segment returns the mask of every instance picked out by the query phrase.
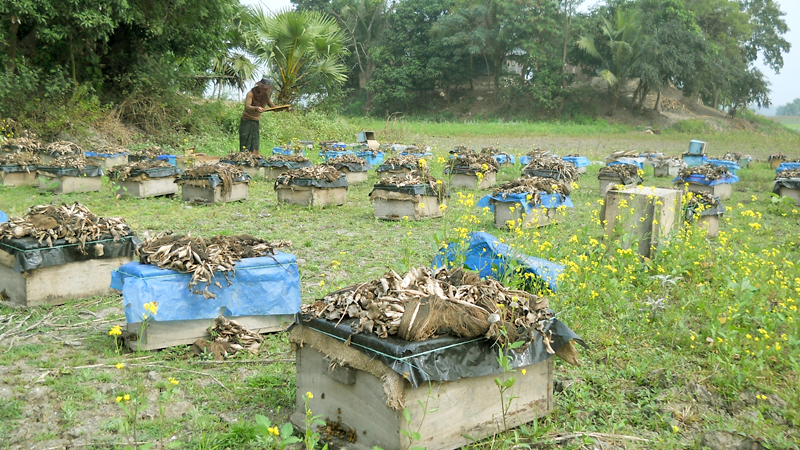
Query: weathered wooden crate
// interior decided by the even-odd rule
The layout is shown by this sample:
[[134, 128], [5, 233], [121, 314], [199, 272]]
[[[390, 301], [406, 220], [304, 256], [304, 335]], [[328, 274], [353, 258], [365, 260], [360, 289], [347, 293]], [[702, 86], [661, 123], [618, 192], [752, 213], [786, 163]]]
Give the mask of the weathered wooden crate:
[[44, 267], [23, 272], [15, 272], [14, 267], [14, 256], [0, 248], [0, 296], [7, 300], [27, 307], [43, 305], [59, 305], [73, 299], [110, 295], [116, 291], [109, 287], [111, 277], [111, 271], [132, 260], [130, 257], [123, 257], [78, 261], [56, 266]]
[[682, 167], [677, 166], [667, 165], [660, 166], [654, 166], [654, 177], [677, 177]]
[[264, 167], [256, 167], [240, 165], [235, 166], [247, 174], [252, 178], [264, 178], [266, 171]]
[[793, 199], [796, 205], [800, 205], [800, 189], [787, 188], [782, 186], [779, 191], [779, 195], [782, 197], [788, 197]]
[[249, 186], [248, 182], [234, 182], [231, 187], [231, 191], [225, 195], [222, 194], [222, 186], [218, 185], [213, 188], [210, 183], [201, 179], [205, 185], [201, 183], [187, 183], [181, 185], [182, 201], [189, 202], [207, 204], [238, 201], [247, 199]]
[[[659, 239], [668, 235], [681, 221], [676, 221], [676, 214], [680, 215], [682, 193], [678, 190], [649, 187], [634, 187], [621, 190], [610, 190], [606, 195], [605, 201], [600, 214], [605, 227], [605, 233], [609, 238], [620, 240], [627, 246], [633, 246], [641, 256], [650, 257], [658, 243]], [[636, 239], [622, 239], [622, 235], [632, 234]]]
[[160, 178], [150, 178], [139, 181], [122, 181], [116, 180], [112, 182], [117, 186], [116, 195], [122, 197], [129, 196], [137, 198], [144, 198], [161, 196], [176, 195], [179, 190], [179, 186], [174, 182], [176, 177], [164, 177]]
[[631, 184], [623, 185], [621, 179], [616, 177], [613, 178], [609, 177], [599, 177], [599, 191], [601, 196], [605, 196], [609, 190], [617, 188], [616, 186], [622, 185], [624, 189], [629, 189], [635, 186]]
[[220, 161], [220, 156], [212, 156], [197, 154], [198, 155], [186, 156], [178, 156], [174, 159], [177, 166], [183, 169], [186, 169], [194, 167], [198, 165], [209, 164], [214, 164]]
[[81, 193], [84, 192], [99, 192], [102, 187], [102, 178], [99, 176], [88, 177], [80, 176], [62, 176], [48, 177], [39, 175], [38, 180], [38, 187], [40, 191], [50, 191], [56, 194]]
[[347, 180], [348, 184], [361, 183], [367, 181], [368, 177], [368, 171], [350, 171], [348, 168], [344, 167], [339, 171], [346, 175]]
[[470, 189], [488, 189], [496, 184], [496, 172], [486, 172], [479, 182], [477, 174], [470, 174], [454, 173], [450, 182], [450, 187], [462, 187]]
[[[148, 322], [142, 330], [142, 322], [126, 323], [126, 330], [130, 335], [125, 341], [125, 345], [133, 351], [147, 351], [192, 344], [199, 339], [210, 340], [209, 328], [213, 326], [215, 319], [194, 319], [192, 320], [154, 321]], [[229, 320], [234, 320], [251, 331], [261, 334], [284, 331], [294, 320], [294, 315], [253, 316], [240, 316], [228, 317]], [[163, 307], [168, 307], [168, 303], [162, 303]]]
[[521, 226], [526, 227], [541, 227], [549, 225], [555, 221], [555, 210], [544, 208], [533, 208], [526, 214], [524, 209], [519, 203], [513, 202], [501, 202], [491, 198], [490, 203], [493, 205], [495, 226], [499, 228], [509, 228], [508, 222], [513, 222], [517, 227]]
[[404, 176], [408, 175], [412, 173], [412, 169], [406, 168], [400, 168], [398, 169], [392, 169], [379, 172], [381, 180], [388, 178], [395, 175]]
[[314, 207], [340, 206], [346, 203], [347, 187], [322, 188], [314, 186], [301, 186], [289, 184], [277, 186], [276, 191], [279, 202]]
[[129, 155], [125, 154], [118, 154], [120, 155], [108, 156], [87, 156], [86, 159], [87, 163], [101, 167], [105, 170], [110, 169], [116, 166], [121, 165], [127, 164], [129, 160]]
[[705, 231], [708, 237], [713, 237], [717, 236], [719, 229], [719, 223], [720, 215], [701, 215], [696, 222], [697, 226]]
[[8, 172], [0, 171], [0, 186], [14, 187], [25, 186], [33, 187], [38, 185], [35, 169], [29, 172]]
[[786, 160], [782, 159], [773, 159], [771, 160], [770, 161], [770, 168], [773, 170], [777, 169], [779, 165], [783, 163]]
[[[368, 372], [341, 365], [333, 365], [326, 355], [307, 345], [297, 349], [296, 411], [290, 420], [298, 427], [304, 428], [304, 395], [310, 391], [314, 397], [308, 400], [308, 408], [330, 424], [335, 422], [344, 429], [351, 430], [356, 437], [355, 442], [344, 443], [344, 447], [353, 450], [370, 450], [377, 447], [387, 450], [403, 450], [411, 445], [433, 450], [451, 450], [503, 431], [503, 416], [495, 379], [503, 375], [490, 375], [445, 382], [436, 382], [414, 389], [407, 380], [401, 379], [403, 396], [410, 419], [410, 424], [406, 421], [403, 411], [396, 411], [387, 406], [387, 398], [382, 380]], [[515, 427], [549, 414], [553, 407], [553, 357], [544, 361], [524, 367], [526, 375], [517, 370], [515, 384], [506, 394], [515, 396], [506, 415], [507, 427]], [[402, 431], [419, 433], [420, 439], [411, 443]], [[418, 402], [426, 406], [427, 415]]]
[[[711, 186], [703, 184], [688, 182], [688, 186], [688, 191], [698, 193], [706, 192], [722, 200], [731, 198], [732, 190], [732, 183], [724, 183]], [[676, 186], [685, 186], [687, 183], [679, 182]]]
[[285, 167], [265, 167], [265, 173], [264, 175], [266, 179], [271, 180], [275, 180], [280, 175], [292, 169]]
[[375, 189], [373, 199], [374, 214], [376, 218], [384, 220], [400, 220], [406, 217], [411, 220], [419, 220], [429, 218], [437, 218], [443, 215], [438, 197], [434, 195], [414, 195], [397, 192]]

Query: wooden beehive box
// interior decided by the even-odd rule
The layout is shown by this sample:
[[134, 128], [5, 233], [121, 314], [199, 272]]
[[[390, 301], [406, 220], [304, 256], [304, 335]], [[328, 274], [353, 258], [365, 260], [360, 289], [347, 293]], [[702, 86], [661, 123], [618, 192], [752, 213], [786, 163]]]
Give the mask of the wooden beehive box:
[[691, 192], [700, 193], [705, 192], [721, 199], [729, 199], [732, 192], [732, 183], [724, 183], [711, 186], [703, 184], [690, 182], [686, 183], [686, 182], [681, 181], [676, 183], [676, 187], [684, 187], [688, 184], [687, 190]]
[[397, 175], [402, 177], [411, 174], [413, 170], [409, 168], [404, 167], [400, 168], [383, 170], [379, 171], [381, 181], [382, 179], [388, 178], [394, 175]]
[[[329, 424], [335, 423], [343, 429], [352, 431], [356, 442], [343, 442], [342, 446], [352, 450], [370, 450], [376, 447], [387, 450], [403, 450], [413, 445], [432, 450], [450, 450], [490, 436], [504, 428], [500, 397], [494, 380], [503, 374], [460, 379], [455, 381], [433, 382], [415, 389], [407, 380], [399, 378], [398, 389], [410, 418], [410, 423], [405, 419], [403, 410], [395, 410], [387, 406], [387, 394], [384, 382], [372, 373], [332, 362], [332, 358], [309, 345], [302, 345], [296, 351], [296, 412], [290, 419], [297, 427], [304, 428], [304, 397], [308, 391], [314, 396], [308, 400], [308, 408]], [[553, 407], [553, 357], [525, 367], [526, 374], [522, 375], [520, 369], [515, 373], [516, 383], [506, 394], [515, 396], [506, 414], [507, 427], [515, 427], [549, 414]], [[418, 432], [421, 439], [410, 443], [404, 432]], [[345, 347], [344, 342], [338, 342], [338, 346]], [[420, 402], [429, 412], [423, 411]], [[374, 364], [384, 364], [376, 360]]]
[[33, 187], [38, 185], [38, 183], [35, 168], [28, 171], [19, 171], [7, 172], [0, 169], [0, 186], [14, 187], [23, 186]]
[[[681, 221], [676, 221], [676, 217], [680, 217], [682, 192], [678, 190], [649, 187], [634, 187], [621, 190], [610, 190], [606, 195], [605, 201], [600, 213], [605, 229], [605, 233], [610, 239], [621, 240], [625, 246], [632, 246], [641, 256], [650, 257], [659, 240], [669, 234]], [[634, 239], [622, 239], [623, 235], [633, 234]]]
[[[198, 339], [210, 339], [208, 328], [213, 325], [216, 317], [222, 315], [257, 333], [283, 332], [292, 322], [300, 306], [300, 281], [295, 255], [278, 252], [272, 256], [243, 259], [236, 264], [236, 273], [230, 277], [232, 282], [229, 286], [221, 273], [215, 275], [221, 280], [221, 287], [209, 286], [209, 291], [217, 297], [206, 299], [203, 295], [192, 293], [188, 286], [192, 274], [181, 273], [135, 262], [122, 266], [112, 274], [111, 285], [122, 291], [127, 325], [126, 329], [130, 334], [125, 344], [133, 350], [153, 350], [194, 343]], [[147, 313], [143, 305], [154, 301], [158, 302], [158, 313], [142, 326], [142, 314]]]
[[346, 167], [343, 167], [339, 170], [346, 175], [347, 180], [348, 184], [361, 183], [367, 181], [368, 177], [368, 173], [366, 170], [362, 171], [352, 171]]
[[671, 165], [663, 165], [661, 166], [654, 166], [654, 177], [677, 177], [682, 167]]
[[788, 197], [793, 199], [796, 205], [800, 205], [800, 189], [793, 188], [789, 188], [784, 186], [780, 186], [778, 194], [782, 197]]
[[532, 208], [529, 213], [525, 213], [524, 209], [518, 202], [504, 202], [491, 199], [489, 204], [493, 205], [495, 226], [499, 228], [509, 228], [508, 223], [513, 222], [517, 227], [521, 226], [526, 227], [541, 227], [549, 225], [554, 222], [555, 216], [555, 210], [540, 207]]
[[347, 187], [330, 187], [300, 186], [292, 184], [286, 185], [278, 185], [275, 188], [279, 202], [314, 207], [340, 206], [346, 203]]
[[783, 163], [786, 160], [782, 158], [776, 158], [771, 160], [770, 161], [770, 168], [773, 170], [777, 169], [779, 165]]
[[87, 163], [98, 166], [106, 170], [113, 168], [115, 166], [127, 164], [129, 159], [129, 154], [118, 154], [111, 156], [86, 156]]
[[99, 192], [102, 187], [102, 180], [101, 176], [44, 176], [40, 173], [38, 177], [38, 187], [40, 191], [50, 191], [56, 194], [80, 193], [85, 192]]
[[154, 178], [138, 181], [114, 181], [114, 185], [118, 186], [115, 194], [121, 197], [129, 196], [137, 198], [144, 198], [177, 195], [179, 188], [175, 181], [175, 177], [163, 177], [161, 178]]
[[[132, 260], [133, 252], [132, 246], [129, 254], [122, 256], [79, 260], [66, 263], [27, 270], [22, 270], [12, 250], [4, 244], [0, 244], [0, 292], [6, 300], [27, 307], [43, 305], [61, 305], [70, 300], [98, 296], [112, 295], [115, 291], [110, 287], [111, 271]], [[90, 253], [94, 251], [92, 243], [87, 243], [87, 249]]]
[[208, 204], [230, 202], [238, 201], [247, 199], [249, 187], [248, 181], [240, 181], [232, 183], [230, 192], [223, 195], [221, 185], [213, 186], [208, 180], [185, 180], [192, 181], [181, 184], [182, 201], [204, 204]]
[[452, 187], [461, 187], [469, 189], [476, 189], [481, 190], [490, 188], [496, 184], [496, 172], [490, 171], [485, 173], [483, 177], [479, 180], [479, 178], [476, 174], [454, 173], [449, 184]]

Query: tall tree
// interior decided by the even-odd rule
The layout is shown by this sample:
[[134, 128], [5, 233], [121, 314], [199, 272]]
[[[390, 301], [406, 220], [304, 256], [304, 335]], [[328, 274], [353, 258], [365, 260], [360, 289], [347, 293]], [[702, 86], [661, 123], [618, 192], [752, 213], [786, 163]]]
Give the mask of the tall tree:
[[309, 93], [306, 89], [312, 86], [319, 85], [329, 88], [343, 83], [346, 79], [346, 68], [342, 62], [342, 57], [347, 51], [344, 46], [343, 35], [334, 18], [316, 11], [285, 11], [271, 14], [262, 8], [251, 8], [247, 20], [249, 29], [247, 34], [248, 48], [260, 63], [268, 65], [276, 86], [277, 101], [281, 103], [291, 103], [304, 93]]
[[776, 115], [783, 116], [800, 116], [800, 98], [796, 98], [791, 102], [785, 105], [783, 105], [777, 108]]

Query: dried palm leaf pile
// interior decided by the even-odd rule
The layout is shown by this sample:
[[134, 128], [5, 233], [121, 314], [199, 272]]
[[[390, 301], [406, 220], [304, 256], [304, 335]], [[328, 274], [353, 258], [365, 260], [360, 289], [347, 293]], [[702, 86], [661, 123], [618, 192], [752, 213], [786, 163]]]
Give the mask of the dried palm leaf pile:
[[[276, 248], [292, 246], [290, 241], [273, 243], [247, 235], [229, 236], [216, 236], [208, 239], [186, 235], [176, 235], [169, 232], [164, 232], [152, 238], [145, 240], [137, 250], [141, 263], [154, 265], [160, 268], [193, 274], [187, 287], [195, 294], [202, 294], [206, 299], [217, 297], [208, 290], [212, 283], [218, 287], [222, 287], [216, 279], [216, 273], [221, 271], [229, 285], [233, 284], [230, 278], [235, 275], [235, 263], [241, 259], [274, 255]], [[204, 283], [206, 287], [202, 290], [197, 288], [199, 283]]]
[[486, 154], [476, 154], [469, 153], [465, 154], [460, 154], [455, 158], [449, 160], [448, 165], [445, 169], [445, 173], [455, 173], [470, 174], [496, 172], [499, 170], [499, 165], [495, 159], [490, 155]]
[[451, 154], [456, 155], [471, 154], [475, 154], [475, 151], [471, 148], [464, 146], [457, 146], [448, 152]]
[[309, 159], [303, 156], [299, 155], [285, 155], [279, 154], [270, 156], [264, 160], [266, 163], [275, 162], [296, 162], [300, 163], [310, 161]]
[[736, 152], [726, 152], [722, 157], [717, 159], [728, 161], [732, 161], [737, 162], [741, 160], [746, 157], [746, 155]]
[[368, 162], [363, 158], [358, 157], [354, 155], [348, 154], [343, 155], [328, 159], [322, 165], [335, 166], [341, 164], [347, 164], [364, 165]]
[[639, 170], [638, 166], [630, 164], [614, 164], [612, 165], [608, 165], [601, 168], [598, 173], [598, 178], [619, 178], [626, 182], [624, 184], [630, 184], [629, 181], [637, 183], [641, 182], [642, 178], [639, 174]]
[[146, 159], [122, 165], [116, 166], [108, 170], [107, 174], [109, 178], [113, 180], [126, 181], [133, 178], [149, 178], [145, 172], [147, 169], [164, 168], [168, 169], [174, 167], [166, 161], [150, 159]]
[[529, 194], [532, 196], [530, 203], [535, 205], [541, 202], [541, 193], [553, 194], [556, 193], [560, 194], [562, 202], [571, 193], [571, 188], [567, 185], [551, 178], [539, 177], [533, 177], [529, 178], [521, 178], [501, 185], [493, 191], [493, 196], [506, 196], [510, 194]]
[[550, 151], [545, 150], [538, 148], [537, 148], [528, 152], [526, 155], [527, 156], [533, 159], [537, 158], [548, 157], [550, 156]]
[[106, 238], [110, 235], [115, 241], [132, 234], [130, 229], [123, 218], [112, 217], [108, 218], [97, 216], [86, 207], [77, 202], [70, 205], [39, 205], [31, 207], [23, 217], [10, 218], [8, 222], [0, 224], [0, 240], [29, 237], [35, 238], [42, 244], [52, 247], [54, 242], [59, 239], [63, 239], [72, 244], [77, 244], [80, 251], [86, 255], [85, 247], [86, 243]]
[[359, 332], [372, 333], [382, 338], [393, 336], [409, 341], [421, 341], [436, 336], [447, 335], [469, 338], [483, 337], [503, 344], [521, 341], [529, 343], [535, 339], [537, 333], [542, 336], [546, 347], [551, 354], [555, 353], [549, 345], [550, 338], [544, 330], [545, 322], [554, 316], [547, 299], [522, 291], [508, 289], [496, 280], [479, 278], [476, 274], [457, 269], [441, 269], [434, 271], [428, 268], [414, 268], [402, 276], [391, 270], [379, 279], [349, 286], [331, 293], [313, 303], [301, 306], [301, 313], [337, 323], [347, 319], [358, 320], [351, 327]]
[[92, 151], [99, 154], [108, 154], [113, 156], [123, 154], [129, 153], [129, 151], [125, 148], [117, 146], [102, 146]]
[[680, 179], [684, 179], [692, 175], [701, 175], [707, 180], [711, 181], [729, 177], [730, 173], [726, 167], [722, 166], [717, 166], [710, 164], [705, 164], [699, 166], [682, 168], [678, 175]]
[[441, 181], [437, 180], [426, 170], [415, 170], [410, 173], [402, 175], [393, 175], [380, 180], [374, 185], [374, 189], [389, 188], [398, 188], [408, 186], [428, 186], [441, 202], [444, 197], [448, 195], [446, 189]]
[[208, 179], [213, 176], [219, 177], [222, 185], [221, 190], [222, 196], [227, 195], [231, 192], [232, 186], [235, 181], [249, 181], [249, 176], [240, 169], [233, 165], [225, 163], [216, 163], [197, 166], [186, 170], [177, 181], [178, 185], [198, 183], [204, 186]]
[[800, 169], [789, 169], [787, 170], [783, 170], [777, 173], [776, 177], [775, 178], [776, 180], [781, 179], [800, 178]]
[[0, 156], [0, 166], [33, 166], [41, 163], [41, 158], [37, 154], [28, 152], [20, 152], [18, 153], [11, 153]]
[[325, 151], [330, 150], [335, 150], [335, 149], [343, 147], [347, 145], [343, 142], [332, 140], [328, 140], [330, 141], [322, 141], [318, 143], [319, 146], [321, 150]]
[[257, 167], [261, 166], [264, 160], [260, 155], [253, 152], [244, 151], [242, 152], [234, 152], [227, 155], [221, 158], [221, 162], [227, 162], [236, 165], [252, 167]]
[[386, 159], [381, 165], [382, 167], [386, 167], [393, 170], [397, 169], [408, 168], [417, 168], [419, 164], [420, 157], [413, 155], [405, 155], [403, 156], [397, 156]]
[[74, 143], [66, 141], [56, 141], [47, 145], [44, 150], [44, 154], [54, 157], [75, 155], [83, 157], [84, 151], [81, 147]]
[[509, 158], [510, 161], [511, 156], [509, 153], [500, 151], [500, 149], [495, 147], [483, 147], [480, 153], [484, 155], [495, 156], [500, 155], [504, 155]]
[[522, 175], [527, 177], [548, 175], [547, 177], [553, 178], [565, 183], [571, 183], [577, 180], [579, 175], [577, 171], [577, 167], [571, 163], [555, 157], [541, 157], [532, 160], [522, 169]]
[[42, 167], [55, 168], [64, 168], [83, 170], [88, 164], [85, 157], [81, 154], [72, 154], [68, 155], [60, 156], [54, 160], [46, 164], [42, 165]]
[[165, 154], [161, 147], [157, 146], [152, 146], [134, 152], [129, 156], [139, 159], [155, 159], [160, 156]]
[[329, 182], [333, 182], [346, 175], [340, 172], [334, 167], [327, 165], [316, 165], [314, 166], [306, 167], [290, 170], [279, 175], [276, 180], [275, 185], [287, 185], [298, 179], [323, 180]]
[[719, 205], [719, 199], [707, 192], [689, 192], [686, 196], [686, 207], [692, 209], [707, 209]]
[[683, 160], [679, 158], [673, 157], [666, 157], [662, 158], [659, 158], [653, 161], [653, 167], [667, 167], [684, 166], [685, 164]]
[[640, 156], [639, 152], [633, 151], [623, 150], [619, 150], [611, 153], [607, 158], [607, 160], [613, 160], [619, 158], [636, 158]]
[[43, 147], [36, 134], [25, 131], [20, 136], [2, 141], [2, 145], [0, 145], [0, 150], [12, 152], [39, 152]]
[[769, 155], [768, 160], [768, 161], [779, 160], [785, 160], [786, 158], [786, 156], [784, 154], [780, 153], [777, 153]]

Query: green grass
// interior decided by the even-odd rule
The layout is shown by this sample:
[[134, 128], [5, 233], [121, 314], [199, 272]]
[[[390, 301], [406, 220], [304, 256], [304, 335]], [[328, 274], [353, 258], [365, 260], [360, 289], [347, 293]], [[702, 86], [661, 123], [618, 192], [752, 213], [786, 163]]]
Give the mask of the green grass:
[[[649, 441], [619, 440], [616, 445], [645, 449], [695, 448], [707, 430], [739, 431], [777, 449], [800, 446], [800, 385], [800, 317], [796, 309], [800, 302], [800, 214], [797, 206], [773, 202], [770, 192], [774, 173], [762, 162], [741, 170], [718, 237], [710, 240], [697, 232], [674, 233], [652, 258], [644, 261], [613, 242], [605, 241], [598, 222], [597, 165], [582, 176], [572, 197], [576, 208], [566, 211], [555, 226], [514, 232], [494, 229], [491, 215], [473, 206], [485, 192], [454, 191], [444, 219], [415, 222], [375, 221], [368, 195], [377, 175], [364, 184], [350, 187], [345, 206], [320, 210], [277, 204], [271, 181], [255, 180], [247, 202], [193, 207], [174, 199], [114, 199], [107, 184], [102, 192], [54, 197], [31, 188], [0, 188], [3, 211], [19, 216], [32, 204], [80, 201], [100, 215], [124, 217], [137, 232], [166, 230], [203, 235], [246, 233], [269, 239], [292, 239], [300, 268], [303, 302], [309, 302], [339, 287], [376, 278], [406, 259], [411, 265], [427, 266], [435, 255], [434, 234], [458, 241], [462, 229], [488, 231], [528, 254], [560, 262], [567, 268], [558, 292], [548, 296], [559, 318], [589, 342], [590, 350], [581, 350], [583, 366], [574, 368], [557, 359], [555, 379], [575, 383], [555, 396], [554, 412], [536, 422], [541, 434], [522, 442], [550, 447], [548, 439], [571, 433], [603, 433], [645, 438]], [[120, 298], [74, 300], [63, 307], [34, 309], [23, 330], [51, 311], [57, 311], [41, 328], [30, 331], [7, 351], [9, 339], [0, 340], [0, 364], [8, 368], [3, 382], [13, 387], [15, 399], [1, 412], [0, 438], [8, 443], [14, 426], [30, 422], [34, 413], [23, 405], [25, 387], [47, 372], [39, 383], [53, 389], [48, 404], [57, 416], [38, 432], [40, 440], [62, 435], [67, 429], [100, 417], [90, 442], [118, 444], [126, 442], [115, 397], [127, 393], [153, 405], [168, 376], [180, 380], [176, 400], [193, 404], [185, 415], [167, 418], [167, 430], [188, 448], [257, 448], [253, 426], [256, 413], [283, 424], [294, 407], [294, 364], [277, 361], [293, 357], [284, 335], [269, 338], [263, 364], [202, 365], [180, 349], [141, 354], [116, 355], [108, 328], [124, 322]], [[537, 136], [537, 125], [412, 123], [401, 133], [421, 133], [435, 143], [434, 173], [440, 176], [449, 143], [478, 136]], [[638, 144], [660, 142], [685, 143], [689, 135], [642, 136], [631, 131], [615, 130], [601, 135], [556, 136], [596, 160], [603, 156], [595, 141], [602, 139]], [[715, 154], [731, 148], [724, 143], [745, 140], [753, 144], [760, 137], [734, 133], [708, 136]], [[156, 417], [145, 416], [140, 426], [147, 440], [156, 441], [161, 430]], [[233, 139], [221, 137], [206, 140], [214, 152], [222, 151]], [[648, 167], [645, 184], [669, 188], [670, 179], [654, 178]], [[521, 167], [501, 169], [499, 182], [515, 179]], [[0, 317], [19, 320], [27, 315], [2, 307]], [[562, 442], [564, 448], [581, 448], [587, 437]], [[89, 314], [116, 307], [117, 312], [101, 320]], [[380, 130], [378, 122], [356, 122], [358, 126]], [[766, 137], [787, 146], [792, 136]], [[162, 382], [149, 381], [147, 373], [158, 372]], [[486, 440], [470, 447], [489, 449], [492, 443]], [[72, 347], [62, 342], [79, 338], [82, 345]], [[674, 286], [655, 277], [667, 275], [676, 282]], [[113, 367], [119, 360], [127, 365], [122, 370]], [[105, 365], [87, 369], [72, 368], [94, 364]], [[259, 359], [243, 355], [237, 361]], [[662, 298], [663, 309], [652, 305]]]
[[800, 131], [800, 116], [775, 116], [770, 118], [775, 121], [779, 123], [786, 127], [796, 131]]

